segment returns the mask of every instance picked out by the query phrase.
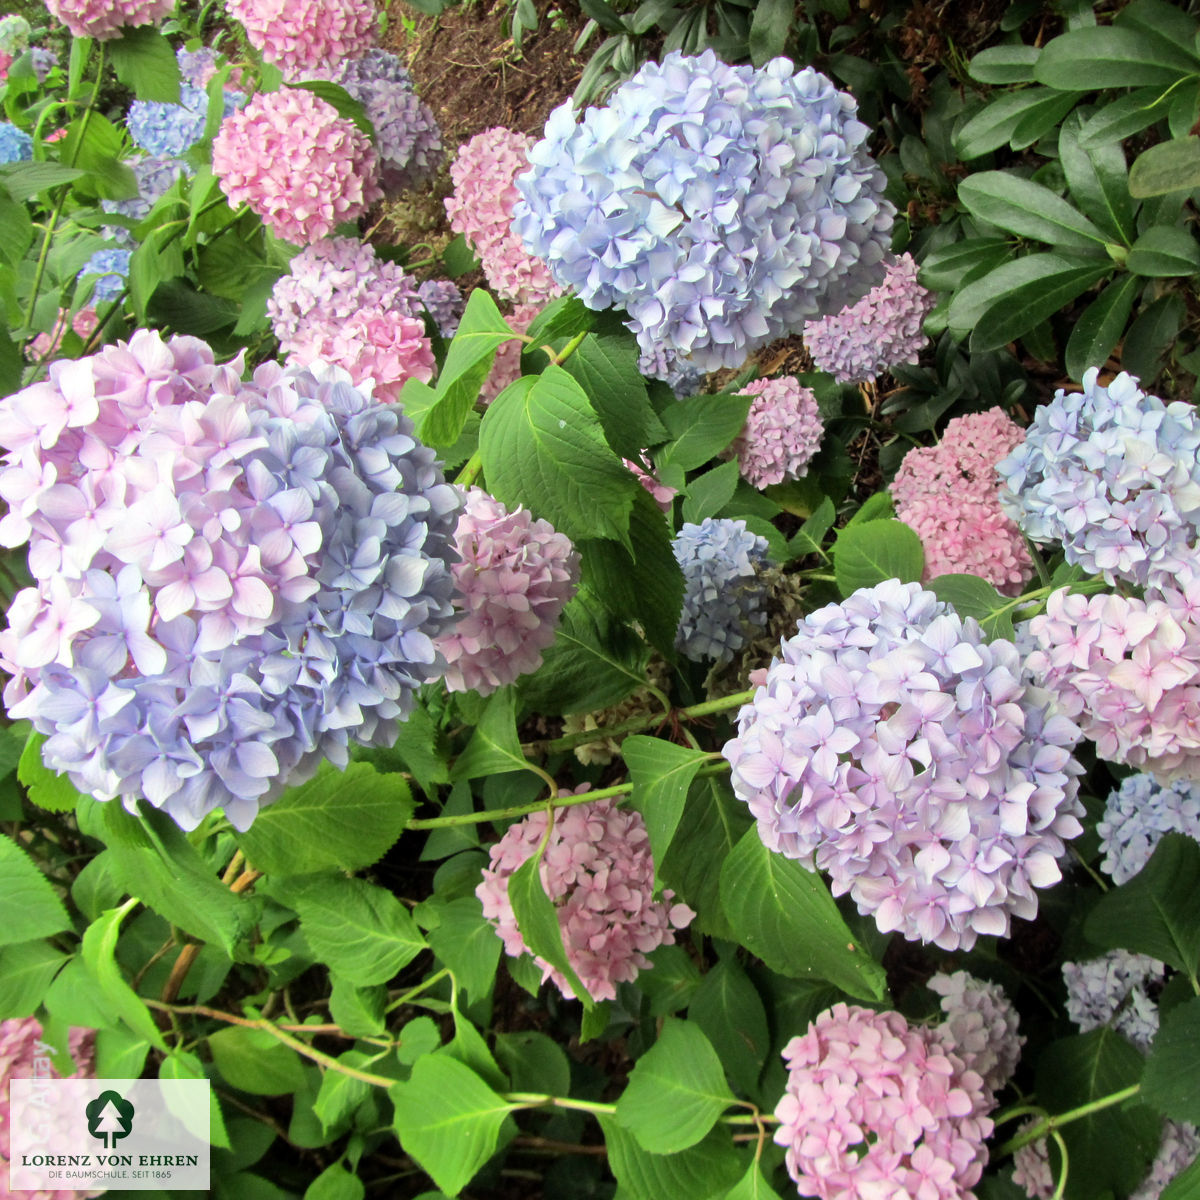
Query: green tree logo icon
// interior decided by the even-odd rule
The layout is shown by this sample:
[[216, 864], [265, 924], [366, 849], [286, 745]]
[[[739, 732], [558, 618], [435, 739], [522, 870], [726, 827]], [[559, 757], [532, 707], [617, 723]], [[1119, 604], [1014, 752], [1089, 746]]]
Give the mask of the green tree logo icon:
[[85, 1106], [89, 1135], [102, 1141], [106, 1149], [112, 1150], [118, 1140], [130, 1134], [136, 1107], [114, 1090], [106, 1090]]

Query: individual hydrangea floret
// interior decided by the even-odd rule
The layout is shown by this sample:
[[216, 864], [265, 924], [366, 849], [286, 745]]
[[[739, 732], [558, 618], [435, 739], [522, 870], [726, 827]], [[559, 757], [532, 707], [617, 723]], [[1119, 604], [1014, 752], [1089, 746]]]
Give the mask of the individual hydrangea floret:
[[452, 281], [436, 279], [423, 282], [417, 288], [418, 297], [433, 320], [441, 337], [448, 340], [453, 337], [457, 331], [464, 306], [464, 299], [460, 290]]
[[1088, 596], [1060, 588], [1048, 597], [1045, 612], [1018, 627], [1018, 641], [1027, 655], [1027, 667], [1056, 696], [1064, 711], [1077, 723], [1102, 758], [1147, 771], [1164, 783], [1196, 778], [1200, 770], [1200, 729], [1194, 716], [1200, 709], [1200, 581], [1194, 581], [1183, 591], [1167, 590], [1152, 600], [1101, 594]]
[[377, 396], [394, 403], [404, 382], [411, 377], [428, 383], [436, 366], [422, 315], [424, 310], [413, 281], [399, 266], [379, 259], [371, 245], [346, 238], [326, 238], [291, 259], [289, 273], [276, 282], [268, 303], [268, 314], [282, 350], [304, 366], [324, 361], [346, 369], [356, 385], [372, 381]]
[[380, 49], [372, 49], [363, 56], [342, 61], [323, 73], [324, 77], [344, 88], [363, 108], [374, 129], [376, 150], [379, 156], [383, 189], [390, 194], [410, 188], [433, 175], [441, 164], [443, 156], [441, 134], [431, 109], [417, 96], [411, 75], [397, 56]]
[[1164, 980], [1166, 968], [1163, 963], [1148, 956], [1117, 949], [1084, 963], [1064, 962], [1062, 970], [1067, 990], [1066, 1012], [1083, 1034], [1101, 1026], [1110, 1026], [1143, 1051], [1147, 1051], [1159, 1027], [1159, 1015], [1157, 1005], [1150, 992], [1159, 988]]
[[901, 1014], [838, 1004], [817, 1016], [803, 1036], [792, 1038], [782, 1053], [788, 1068], [787, 1088], [774, 1113], [780, 1122], [773, 1139], [786, 1149], [786, 1166], [801, 1195], [840, 1200], [856, 1197], [918, 1197], [922, 1200], [968, 1200], [988, 1158], [986, 1142], [994, 1126], [988, 1115], [994, 1102], [978, 1074], [933, 1030], [910, 1026]]
[[[610, 798], [559, 808], [538, 870], [544, 890], [555, 906], [567, 959], [589, 995], [596, 1001], [616, 999], [616, 984], [633, 981], [640, 971], [652, 966], [646, 956], [659, 946], [673, 944], [675, 932], [686, 927], [695, 915], [686, 905], [673, 903], [673, 893], [667, 890], [656, 900], [654, 863], [644, 820], [638, 812], [619, 809]], [[511, 874], [538, 851], [547, 828], [547, 814], [540, 810], [512, 825], [490, 852], [490, 862], [476, 891], [486, 918], [494, 923], [508, 955], [515, 957], [527, 951], [507, 893]], [[576, 996], [566, 978], [546, 961], [534, 955], [543, 972], [569, 999]], [[576, 794], [584, 793], [589, 785], [581, 785]]]
[[778, 57], [760, 68], [725, 65], [709, 49], [696, 58], [670, 52], [661, 64], [649, 63], [614, 91], [604, 107], [588, 109], [578, 122], [570, 101], [552, 111], [542, 140], [529, 151], [531, 169], [517, 179], [523, 200], [514, 211], [514, 227], [530, 251], [548, 262], [555, 279], [593, 308], [623, 307], [644, 353], [667, 345], [703, 370], [739, 366], [754, 349], [854, 300], [880, 280], [895, 209], [882, 197], [887, 180], [866, 151], [867, 127], [855, 119], [855, 100], [811, 67], [796, 72], [790, 60]]
[[1066, 560], [1112, 583], [1122, 579], [1149, 588], [1175, 587], [1197, 576], [1200, 559], [1200, 420], [1192, 403], [1167, 403], [1139, 389], [1136, 378], [1122, 372], [1105, 387], [1098, 384], [1097, 368], [1084, 373], [1082, 394], [1059, 390], [1051, 402], [1038, 408], [1024, 442], [999, 464], [1002, 505], [1035, 543], [1061, 542]]
[[176, 0], [46, 0], [46, 7], [50, 14], [62, 22], [75, 37], [89, 37], [107, 41], [120, 36], [125, 27], [149, 25], [156, 25], [170, 17], [175, 10]]
[[[101, 205], [105, 212], [120, 215], [139, 223], [147, 217], [156, 203], [181, 178], [189, 178], [195, 173], [189, 163], [177, 158], [152, 156], [145, 156], [127, 160], [126, 165], [132, 169], [137, 182], [138, 194], [132, 198], [121, 200], [102, 200]], [[104, 233], [120, 247], [131, 249], [136, 243], [130, 228], [115, 226], [104, 226]]]
[[763, 601], [765, 586], [759, 575], [767, 560], [768, 542], [764, 537], [748, 532], [745, 520], [706, 517], [700, 524], [685, 523], [671, 545], [684, 577], [684, 596], [675, 645], [687, 658], [698, 662], [709, 658], [719, 663], [728, 662], [748, 641], [751, 627], [764, 627], [767, 617]]
[[219, 366], [204, 341], [141, 331], [89, 358], [51, 363], [48, 378], [0, 401], [0, 443], [6, 450], [0, 490], [9, 510], [0, 523], [0, 542], [13, 547], [27, 540], [33, 585], [15, 596], [0, 641], [0, 666], [12, 676], [3, 696], [10, 712], [48, 737], [41, 749], [46, 765], [99, 799], [149, 800], [189, 830], [219, 806], [237, 829], [247, 828], [261, 807], [329, 761], [344, 767], [350, 743], [392, 745], [417, 688], [442, 674], [433, 640], [453, 622], [451, 563], [460, 498], [400, 411], [373, 399], [334, 367], [318, 373], [266, 362], [243, 382], [241, 359]]
[[1192, 1124], [1167, 1120], [1164, 1124], [1160, 1146], [1146, 1178], [1130, 1196], [1130, 1200], [1158, 1200], [1167, 1185], [1200, 1155], [1200, 1132]]
[[1097, 827], [1103, 859], [1101, 865], [1117, 885], [1122, 885], [1139, 873], [1149, 860], [1163, 835], [1174, 831], [1200, 842], [1200, 784], [1182, 778], [1164, 786], [1148, 774], [1138, 774], [1126, 778], [1108, 797], [1103, 816]]
[[945, 574], [973, 573], [993, 584], [1002, 594], [1017, 595], [1032, 575], [1033, 564], [1019, 528], [1000, 506], [995, 464], [1021, 442], [1024, 432], [999, 407], [951, 420], [937, 446], [913, 448], [905, 456], [890, 487], [898, 518], [920, 535], [925, 554], [924, 582]]
[[227, 0], [228, 15], [242, 23], [251, 44], [261, 51], [265, 60], [278, 66], [286, 78], [297, 78], [305, 72], [334, 66], [365, 53], [375, 43], [377, 14], [372, 0]]
[[665, 382], [678, 398], [686, 398], [699, 392], [706, 374], [702, 369], [666, 346], [657, 346], [651, 350], [641, 352], [638, 362], [638, 370], [644, 377]]
[[1066, 841], [1082, 833], [1077, 788], [1082, 769], [1071, 754], [1080, 732], [1022, 665], [1016, 646], [1005, 640], [986, 641], [976, 621], [964, 620], [918, 584], [891, 580], [809, 614], [782, 647], [752, 699], [739, 713], [738, 736], [724, 746], [737, 796], [748, 804], [767, 848], [829, 873], [834, 895], [849, 893], [862, 913], [873, 915], [878, 927], [951, 950], [972, 948], [978, 935], [1008, 936], [1012, 917], [1031, 919], [1037, 912], [1037, 890], [1059, 882]]
[[484, 696], [541, 666], [543, 650], [552, 643], [562, 610], [577, 589], [580, 557], [566, 536], [520, 507], [512, 512], [479, 488], [466, 491], [465, 506], [454, 535], [459, 560], [453, 568], [455, 610], [461, 614], [454, 628], [435, 643], [448, 664], [445, 680], [450, 691], [475, 690]]
[[286, 89], [276, 92], [256, 94], [244, 108], [225, 118], [213, 142], [213, 170], [232, 205], [246, 204], [282, 239], [298, 245], [308, 245], [329, 234], [339, 223], [355, 220], [383, 195], [377, 183], [378, 160], [369, 138], [330, 104], [304, 89]]
[[941, 997], [940, 1006], [945, 1017], [942, 1029], [947, 1042], [972, 1070], [981, 1075], [985, 1089], [993, 1098], [1005, 1087], [1015, 1071], [1025, 1040], [1018, 1032], [1019, 1016], [1003, 989], [997, 984], [976, 978], [961, 969], [951, 974], [937, 973], [929, 980], [928, 987]]
[[0, 163], [10, 163], [31, 160], [33, 151], [33, 139], [28, 133], [9, 122], [0, 122]]
[[855, 303], [834, 314], [808, 323], [803, 330], [804, 342], [818, 369], [831, 374], [840, 383], [857, 383], [873, 381], [882, 373], [901, 364], [916, 364], [927, 339], [923, 331], [923, 321], [934, 305], [934, 296], [917, 281], [917, 264], [906, 252], [888, 264], [884, 280]]
[[91, 256], [80, 272], [80, 279], [95, 278], [91, 297], [93, 303], [103, 303], [115, 300], [125, 288], [132, 251], [128, 248], [117, 248], [100, 249]]
[[444, 201], [452, 231], [464, 236], [478, 257], [489, 285], [499, 297], [513, 300], [518, 305], [541, 303], [562, 293], [543, 261], [530, 255], [513, 229], [513, 210], [520, 194], [514, 181], [519, 173], [529, 168], [528, 152], [534, 141], [530, 136], [495, 126], [476, 135], [460, 147], [450, 170], [454, 193]]
[[740, 390], [754, 397], [744, 427], [731, 446], [731, 455], [737, 458], [741, 475], [756, 489], [803, 477], [807, 473], [808, 465], [819, 448], [824, 431], [815, 395], [811, 389], [803, 387], [793, 377], [754, 380]]

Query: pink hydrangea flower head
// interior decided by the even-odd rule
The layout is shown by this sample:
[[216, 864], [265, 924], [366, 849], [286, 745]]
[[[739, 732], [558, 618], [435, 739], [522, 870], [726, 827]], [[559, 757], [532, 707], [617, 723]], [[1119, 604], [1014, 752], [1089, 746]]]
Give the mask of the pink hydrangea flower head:
[[945, 1016], [942, 1030], [946, 1040], [969, 1067], [981, 1076], [986, 1090], [993, 1097], [1001, 1091], [1015, 1071], [1025, 1039], [1018, 1032], [1019, 1016], [1003, 989], [997, 984], [976, 978], [961, 970], [951, 974], [937, 973], [929, 980], [928, 987], [941, 997], [940, 1006]]
[[371, 245], [347, 238], [326, 238], [292, 258], [288, 274], [277, 281], [268, 304], [268, 314], [282, 350], [305, 367], [321, 360], [345, 368], [356, 385], [371, 381], [379, 398], [395, 403], [404, 382], [413, 377], [428, 383], [436, 366], [423, 319], [424, 308], [413, 280], [398, 266], [379, 259]]
[[917, 281], [917, 264], [907, 252], [888, 265], [884, 280], [854, 304], [836, 313], [805, 324], [803, 335], [805, 344], [818, 369], [830, 373], [840, 383], [872, 381], [884, 371], [901, 364], [916, 364], [921, 350], [928, 342], [922, 324], [934, 305], [934, 296]]
[[330, 104], [305, 90], [285, 88], [281, 91], [257, 94], [241, 109], [225, 118], [213, 142], [213, 170], [232, 205], [247, 204], [281, 239], [303, 246], [327, 235], [340, 223], [355, 220], [383, 195], [377, 181], [378, 160], [369, 138]]
[[455, 587], [454, 604], [461, 616], [454, 628], [435, 643], [447, 662], [446, 684], [450, 691], [476, 690], [484, 696], [541, 666], [543, 650], [551, 644], [563, 608], [575, 592], [579, 576], [579, 557], [568, 538], [522, 508], [512, 512], [481, 489], [471, 488], [466, 492], [465, 507], [455, 530], [455, 544], [461, 560], [452, 568]]
[[898, 518], [919, 534], [925, 553], [924, 581], [946, 574], [971, 573], [984, 578], [1004, 594], [1017, 596], [1034, 571], [1021, 531], [1001, 507], [995, 469], [997, 462], [1023, 441], [1023, 431], [999, 407], [950, 420], [938, 446], [914, 448], [905, 457], [890, 487]]
[[754, 396], [745, 425], [731, 447], [731, 457], [736, 456], [741, 474], [753, 487], [759, 488], [803, 477], [811, 460], [819, 448], [824, 431], [815, 396], [811, 389], [802, 387], [794, 377], [756, 380], [742, 388], [742, 392]]
[[[9, 1084], [12, 1079], [44, 1078], [62, 1078], [54, 1065], [57, 1049], [43, 1040], [43, 1027], [35, 1017], [0, 1020], [0, 1162], [7, 1164], [11, 1150]], [[91, 1078], [94, 1074], [94, 1033], [91, 1029], [73, 1028], [68, 1033], [68, 1049], [76, 1070], [66, 1078], [78, 1079]], [[8, 1171], [6, 1166], [0, 1174], [0, 1200], [77, 1200], [82, 1196], [97, 1196], [102, 1193], [65, 1189], [10, 1192]]]
[[[1052, 1200], [1055, 1189], [1055, 1179], [1051, 1167], [1047, 1140], [1043, 1138], [1025, 1144], [1013, 1153], [1014, 1168], [1012, 1177], [1015, 1184], [1023, 1189], [1030, 1200]], [[1018, 1133], [1026, 1133], [1039, 1121], [1036, 1117], [1019, 1126]]]
[[1103, 594], [1087, 596], [1062, 588], [1049, 595], [1045, 612], [1018, 627], [1018, 641], [1027, 656], [1025, 665], [1056, 697], [1063, 710], [1095, 745], [1099, 757], [1145, 770], [1163, 783], [1197, 778], [1200, 768], [1200, 651], [1200, 581], [1192, 581], [1183, 591], [1167, 590], [1151, 600]]
[[950, 949], [970, 949], [980, 934], [1007, 936], [1012, 917], [1031, 918], [1037, 911], [1037, 889], [1057, 883], [1066, 840], [1081, 834], [1078, 776], [1084, 771], [1071, 754], [1080, 732], [1025, 671], [1016, 647], [1006, 640], [987, 641], [975, 620], [965, 620], [919, 585], [892, 580], [856, 592], [846, 600], [810, 613], [782, 646], [752, 700], [739, 712], [738, 735], [724, 746], [735, 792], [757, 818], [759, 834], [767, 848], [829, 873], [834, 895], [849, 893], [861, 912], [872, 914], [879, 928]]
[[119, 37], [124, 27], [157, 24], [171, 16], [175, 8], [175, 0], [46, 0], [46, 7], [51, 14], [65, 25], [73, 36], [108, 40]]
[[919, 1197], [923, 1200], [969, 1200], [987, 1161], [986, 1141], [994, 1125], [988, 1115], [994, 1103], [980, 1076], [932, 1030], [909, 1026], [903, 1015], [838, 1004], [817, 1016], [803, 1036], [792, 1038], [782, 1053], [788, 1068], [787, 1088], [774, 1113], [780, 1122], [773, 1139], [786, 1148], [786, 1166], [801, 1195], [837, 1200], [872, 1196]]
[[227, 8], [230, 15], [242, 24], [249, 40], [262, 53], [265, 60], [277, 65], [289, 79], [305, 71], [340, 64], [343, 60], [360, 56], [374, 45], [376, 38], [376, 10], [371, 0], [228, 0]]
[[[660, 899], [654, 898], [654, 865], [645, 824], [639, 813], [618, 808], [610, 798], [559, 809], [539, 870], [544, 889], [555, 905], [567, 958], [589, 995], [597, 1001], [615, 999], [617, 983], [633, 981], [639, 970], [652, 966], [646, 956], [660, 945], [673, 944], [675, 931], [686, 927], [695, 914], [683, 904], [674, 904], [672, 891], [664, 891]], [[541, 810], [512, 825], [490, 852], [490, 862], [476, 891], [486, 918], [494, 923], [509, 955], [515, 957], [528, 950], [514, 916], [508, 893], [509, 876], [538, 850], [546, 830], [547, 814]], [[569, 999], [576, 996], [564, 976], [548, 963], [534, 955], [543, 972]], [[589, 785], [581, 785], [576, 794], [586, 791]]]
[[50, 333], [40, 333], [25, 348], [26, 357], [32, 361], [44, 361], [57, 352], [63, 337], [69, 326], [85, 343], [99, 323], [98, 314], [91, 304], [81, 309], [72, 317], [67, 309], [60, 309], [54, 326]]
[[460, 147], [450, 170], [455, 192], [444, 201], [452, 230], [464, 236], [476, 252], [490, 287], [498, 296], [522, 304], [541, 303], [562, 293], [543, 261], [532, 256], [512, 228], [513, 205], [521, 198], [513, 179], [529, 168], [527, 153], [534, 139], [499, 126], [480, 132]]

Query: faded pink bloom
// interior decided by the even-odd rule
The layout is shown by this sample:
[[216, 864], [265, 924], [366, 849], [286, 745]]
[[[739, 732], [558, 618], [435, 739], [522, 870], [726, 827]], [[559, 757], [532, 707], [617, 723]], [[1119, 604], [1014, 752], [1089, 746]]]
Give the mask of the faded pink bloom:
[[303, 71], [338, 66], [345, 60], [361, 56], [374, 45], [376, 38], [376, 10], [371, 0], [228, 0], [228, 13], [243, 25], [250, 42], [261, 51], [265, 60], [277, 64], [287, 78], [293, 78]]
[[784, 378], [755, 380], [740, 390], [754, 396], [744, 427], [730, 448], [730, 456], [738, 459], [740, 473], [753, 487], [760, 488], [803, 477], [807, 472], [808, 464], [819, 448], [824, 431], [814, 393], [789, 376]]
[[1019, 1016], [1000, 985], [974, 977], [961, 969], [951, 974], [937, 973], [930, 979], [927, 986], [941, 997], [940, 1006], [945, 1017], [941, 1030], [947, 1042], [972, 1070], [982, 1077], [985, 1090], [993, 1097], [1003, 1089], [1015, 1071], [1025, 1039], [1018, 1034]]
[[175, 11], [175, 0], [46, 0], [46, 7], [50, 13], [64, 24], [74, 36], [107, 40], [120, 36], [124, 27], [155, 24], [166, 19]]

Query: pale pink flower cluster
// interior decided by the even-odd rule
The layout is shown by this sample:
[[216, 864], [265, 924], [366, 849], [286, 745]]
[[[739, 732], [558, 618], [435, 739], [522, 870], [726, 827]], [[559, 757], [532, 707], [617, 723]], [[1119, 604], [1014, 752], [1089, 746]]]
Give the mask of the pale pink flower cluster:
[[530, 167], [527, 156], [534, 139], [501, 127], [493, 127], [474, 136], [460, 147], [450, 171], [455, 192], [444, 201], [452, 230], [464, 236], [476, 252], [490, 287], [499, 297], [513, 300], [517, 304], [539, 304], [562, 293], [562, 288], [554, 281], [545, 262], [532, 256], [512, 228], [513, 205], [521, 198], [513, 179]]
[[1094, 743], [1101, 758], [1138, 767], [1165, 783], [1198, 777], [1200, 766], [1200, 580], [1181, 592], [1170, 590], [1148, 600], [1106, 594], [1087, 596], [1059, 589], [1048, 598], [1046, 611], [1019, 627], [1020, 644], [1028, 653], [1026, 668], [1058, 698], [1062, 708]]
[[773, 1140], [786, 1148], [786, 1166], [801, 1195], [830, 1200], [882, 1197], [922, 1200], [967, 1200], [982, 1174], [993, 1123], [987, 1115], [994, 1103], [982, 1080], [944, 1040], [939, 1031], [910, 1026], [901, 1014], [838, 1004], [818, 1016], [803, 1036], [791, 1039], [782, 1053], [789, 1069], [786, 1091], [775, 1111], [780, 1123]]
[[653, 475], [647, 472], [637, 463], [628, 459], [623, 459], [623, 463], [634, 475], [643, 488], [650, 494], [659, 508], [665, 513], [670, 513], [677, 490], [662, 483]]
[[1200, 1131], [1192, 1124], [1168, 1120], [1164, 1124], [1162, 1138], [1159, 1149], [1146, 1177], [1135, 1192], [1131, 1194], [1130, 1200], [1158, 1200], [1166, 1186], [1194, 1161], [1200, 1153]]
[[46, 9], [67, 27], [73, 36], [107, 40], [119, 37], [124, 27], [156, 24], [171, 16], [175, 8], [175, 0], [46, 0]]
[[919, 534], [925, 553], [924, 581], [946, 574], [971, 573], [985, 579], [1006, 595], [1017, 595], [1033, 573], [1032, 561], [1018, 526], [1001, 509], [994, 465], [1024, 440], [1022, 430], [997, 406], [988, 411], [951, 419], [938, 446], [911, 450], [904, 459], [890, 487], [898, 518]]
[[[526, 343], [514, 338], [504, 342], [498, 347], [491, 369], [480, 390], [480, 398], [488, 405], [511, 383], [521, 377], [521, 356]], [[518, 304], [505, 319], [514, 332], [524, 333], [541, 309], [537, 304]]]
[[[695, 915], [685, 904], [672, 904], [673, 894], [669, 889], [654, 899], [654, 864], [644, 820], [638, 812], [619, 809], [610, 798], [559, 809], [538, 871], [546, 894], [555, 904], [567, 958], [589, 995], [596, 1001], [616, 999], [616, 984], [633, 981], [639, 971], [652, 965], [646, 956], [662, 944], [673, 944], [675, 931], [686, 927]], [[508, 896], [509, 877], [538, 850], [546, 830], [547, 814], [539, 810], [511, 826], [490, 852], [490, 862], [476, 891], [487, 919], [495, 923], [508, 955], [516, 957], [527, 950]], [[564, 976], [547, 962], [534, 955], [545, 979], [550, 978], [569, 999], [576, 996]]]
[[1025, 1039], [1018, 1032], [1019, 1016], [1003, 989], [997, 984], [976, 978], [961, 970], [951, 974], [937, 973], [930, 979], [927, 986], [941, 997], [940, 1006], [946, 1017], [941, 1028], [948, 1042], [970, 1067], [982, 1077], [984, 1088], [993, 1097], [1001, 1091], [1015, 1071]]
[[282, 351], [306, 366], [320, 360], [345, 368], [356, 385], [373, 382], [375, 395], [386, 402], [397, 402], [402, 384], [411, 377], [428, 383], [436, 366], [423, 319], [424, 308], [412, 279], [397, 265], [381, 260], [370, 245], [347, 238], [326, 238], [291, 259], [289, 274], [277, 281], [268, 304], [268, 314]]
[[884, 280], [856, 303], [835, 314], [805, 324], [803, 338], [817, 368], [833, 375], [838, 382], [865, 382], [900, 364], [916, 364], [920, 351], [927, 343], [922, 324], [934, 305], [934, 296], [918, 283], [916, 262], [906, 252], [888, 266]]
[[[0, 1164], [7, 1164], [10, 1154], [10, 1115], [9, 1082], [14, 1079], [43, 1078], [62, 1078], [52, 1063], [56, 1048], [43, 1041], [43, 1029], [36, 1017], [0, 1020]], [[94, 1073], [94, 1031], [73, 1027], [68, 1034], [68, 1049], [76, 1069], [68, 1078], [91, 1078]], [[99, 1192], [85, 1192], [69, 1188], [49, 1190], [10, 1192], [7, 1165], [0, 1165], [0, 1200], [57, 1200], [77, 1200], [82, 1196], [98, 1196]]]
[[25, 356], [32, 361], [43, 361], [54, 355], [58, 350], [63, 337], [69, 326], [85, 343], [100, 322], [94, 306], [89, 305], [79, 310], [72, 318], [67, 309], [60, 309], [54, 326], [50, 333], [40, 333], [25, 347]]
[[813, 390], [800, 385], [794, 377], [755, 380], [741, 389], [742, 393], [754, 396], [744, 427], [730, 448], [730, 456], [738, 459], [740, 473], [755, 489], [803, 477], [811, 460], [819, 448], [824, 429]]
[[458, 520], [454, 543], [461, 560], [452, 567], [455, 610], [461, 614], [455, 628], [434, 643], [447, 661], [446, 684], [450, 691], [476, 690], [484, 696], [541, 666], [543, 650], [551, 643], [563, 608], [575, 592], [579, 576], [579, 556], [568, 538], [520, 507], [510, 514], [503, 504], [476, 487], [465, 493], [465, 508]]
[[355, 220], [383, 195], [378, 183], [378, 160], [369, 138], [329, 103], [302, 89], [288, 89], [259, 94], [224, 120], [213, 142], [213, 170], [233, 207], [245, 203], [280, 239], [305, 246], [329, 234], [339, 223]]
[[262, 53], [265, 60], [275, 64], [291, 79], [304, 71], [339, 65], [345, 60], [362, 55], [376, 43], [376, 13], [372, 0], [228, 0], [227, 11], [245, 27], [248, 40]]
[[[1055, 1179], [1050, 1163], [1048, 1143], [1044, 1137], [1017, 1148], [1013, 1155], [1013, 1182], [1023, 1189], [1030, 1200], [1051, 1200], [1055, 1189]], [[1038, 1123], [1038, 1118], [1034, 1117], [1020, 1126], [1017, 1132], [1026, 1133]]]

